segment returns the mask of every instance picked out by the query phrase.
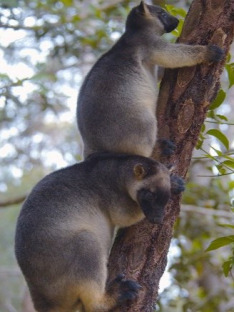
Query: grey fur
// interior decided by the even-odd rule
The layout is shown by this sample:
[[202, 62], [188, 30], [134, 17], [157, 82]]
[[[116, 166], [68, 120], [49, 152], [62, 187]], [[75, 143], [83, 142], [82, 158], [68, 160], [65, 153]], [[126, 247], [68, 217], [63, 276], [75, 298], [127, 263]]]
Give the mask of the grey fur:
[[133, 9], [127, 19], [125, 32], [114, 46], [99, 59], [88, 74], [81, 88], [78, 100], [77, 117], [78, 125], [84, 144], [84, 158], [96, 151], [108, 151], [141, 155], [146, 157], [151, 155], [157, 136], [157, 126], [155, 114], [158, 94], [157, 85], [157, 71], [155, 67], [160, 66], [173, 68], [177, 67], [192, 66], [203, 62], [218, 61], [222, 58], [222, 50], [217, 47], [197, 45], [193, 46], [182, 44], [172, 44], [161, 38], [162, 33], [174, 30], [179, 21], [160, 7], [148, 5], [142, 3]]
[[[55, 172], [45, 177], [35, 186], [23, 205], [17, 224], [15, 244], [16, 257], [28, 284], [37, 312], [66, 312], [75, 311], [78, 305], [82, 303], [86, 312], [103, 312], [118, 304], [118, 298], [127, 298], [129, 290], [135, 298], [139, 288], [136, 282], [117, 279], [110, 289], [105, 290], [107, 274], [107, 263], [114, 233], [115, 226], [122, 227], [130, 226], [144, 218], [143, 212], [140, 206], [142, 201], [143, 207], [147, 212], [147, 216], [151, 222], [161, 222], [163, 215], [163, 209], [169, 199], [171, 190], [170, 173], [165, 166], [151, 159], [145, 157], [104, 153], [92, 156], [83, 162]], [[152, 201], [148, 193], [144, 198], [144, 192], [151, 193]], [[121, 288], [124, 282], [124, 293], [121, 294]]]

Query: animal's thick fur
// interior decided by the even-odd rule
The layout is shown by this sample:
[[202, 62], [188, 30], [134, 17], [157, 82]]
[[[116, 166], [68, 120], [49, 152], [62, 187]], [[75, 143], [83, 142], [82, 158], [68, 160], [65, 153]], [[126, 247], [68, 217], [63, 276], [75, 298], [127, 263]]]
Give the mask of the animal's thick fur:
[[178, 44], [169, 43], [160, 36], [164, 33], [172, 31], [178, 25], [178, 20], [160, 7], [147, 5], [142, 1], [140, 5], [132, 9], [127, 19], [125, 32], [114, 46], [99, 59], [88, 74], [81, 88], [78, 100], [77, 111], [78, 126], [84, 143], [84, 158], [94, 152], [106, 151], [141, 155], [150, 157], [157, 138], [157, 126], [155, 114], [158, 94], [157, 85], [157, 66], [173, 68], [177, 67], [192, 66], [204, 62], [219, 61], [223, 54], [221, 49], [215, 46], [209, 46]]
[[57, 171], [47, 176], [36, 185], [26, 200], [19, 216], [17, 224], [15, 246], [16, 257], [28, 284], [35, 307], [40, 312], [66, 312], [75, 311], [79, 305], [82, 305], [86, 312], [103, 312], [128, 299], [134, 299], [139, 288], [138, 284], [133, 281], [126, 281], [121, 275], [110, 285], [106, 287], [107, 271], [107, 264], [115, 227], [127, 227], [143, 219], [145, 215], [152, 223], [161, 223], [164, 213], [163, 209], [169, 199], [171, 192], [181, 191], [181, 179], [178, 178], [178, 184], [172, 183], [169, 171], [165, 166], [151, 159], [139, 156], [107, 154], [94, 155], [82, 163]]

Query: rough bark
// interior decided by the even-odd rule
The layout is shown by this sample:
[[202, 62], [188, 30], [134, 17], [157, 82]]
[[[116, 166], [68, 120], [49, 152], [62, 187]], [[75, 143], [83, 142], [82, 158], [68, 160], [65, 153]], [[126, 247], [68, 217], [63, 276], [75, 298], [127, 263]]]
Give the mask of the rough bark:
[[[158, 125], [158, 137], [171, 139], [176, 145], [175, 154], [169, 158], [160, 157], [161, 162], [174, 164], [178, 174], [185, 177], [188, 170], [193, 149], [196, 143], [210, 103], [215, 97], [219, 88], [219, 79], [224, 66], [225, 59], [219, 63], [166, 71], [161, 84], [157, 111]], [[126, 229], [117, 237], [110, 256], [109, 267], [109, 279], [113, 278], [119, 273], [125, 273], [127, 277], [138, 281], [142, 287], [138, 299], [127, 307], [117, 309], [114, 311], [143, 312], [153, 312], [158, 293], [158, 285], [166, 266], [168, 250], [173, 233], [173, 227], [180, 210], [180, 196], [174, 196], [167, 207], [163, 225], [159, 226], [150, 225], [146, 220], [130, 228]], [[234, 0], [194, 0], [187, 15], [179, 42], [193, 44], [197, 43], [205, 45], [211, 43], [223, 47], [226, 56], [233, 38], [234, 26]], [[158, 159], [158, 151], [156, 147], [152, 157]]]

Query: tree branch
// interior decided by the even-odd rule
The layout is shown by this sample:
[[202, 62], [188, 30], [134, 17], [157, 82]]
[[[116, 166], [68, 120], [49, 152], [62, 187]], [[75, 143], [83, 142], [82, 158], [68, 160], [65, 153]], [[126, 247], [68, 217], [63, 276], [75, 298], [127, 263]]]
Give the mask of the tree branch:
[[0, 208], [4, 208], [10, 206], [22, 203], [25, 199], [26, 199], [27, 195], [23, 195], [21, 196], [13, 199], [9, 199], [5, 201], [0, 201]]
[[181, 207], [181, 211], [186, 212], [191, 212], [195, 214], [201, 214], [206, 216], [215, 217], [226, 218], [232, 220], [234, 220], [234, 214], [231, 212], [224, 210], [219, 210], [207, 208], [194, 206], [195, 205], [186, 205], [182, 204]]
[[[158, 137], [174, 141], [176, 148], [175, 154], [170, 157], [159, 158], [157, 146], [152, 156], [164, 163], [171, 163], [175, 165], [178, 174], [185, 177], [190, 164], [193, 149], [197, 141], [209, 105], [216, 96], [219, 86], [219, 78], [224, 66], [224, 59], [221, 63], [171, 70], [166, 70], [161, 85], [157, 110], [158, 126]], [[179, 204], [180, 198], [174, 196], [167, 207], [163, 226], [155, 226], [150, 224], [145, 220], [138, 224], [125, 230], [116, 240], [111, 252], [109, 264], [109, 274], [111, 280], [119, 273], [125, 273], [127, 277], [137, 280], [143, 287], [136, 301], [131, 304], [126, 308], [121, 307], [115, 311], [142, 312], [153, 312], [158, 292], [159, 281], [166, 267], [168, 250], [173, 233], [173, 227], [180, 210]], [[194, 44], [206, 44], [211, 43], [222, 47], [227, 55], [233, 36], [233, 14], [234, 0], [194, 0], [185, 21], [184, 26], [179, 42]]]

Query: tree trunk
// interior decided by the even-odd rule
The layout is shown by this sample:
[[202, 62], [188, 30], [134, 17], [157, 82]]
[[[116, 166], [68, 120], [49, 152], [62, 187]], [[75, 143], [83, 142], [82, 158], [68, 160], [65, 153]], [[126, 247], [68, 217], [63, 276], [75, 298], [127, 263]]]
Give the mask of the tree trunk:
[[[158, 137], [172, 140], [176, 146], [175, 154], [170, 157], [160, 157], [160, 161], [164, 163], [171, 163], [175, 165], [175, 172], [185, 178], [191, 159], [192, 151], [195, 146], [210, 103], [215, 97], [219, 88], [219, 79], [224, 66], [225, 60], [216, 64], [201, 65], [193, 67], [171, 70], [166, 70], [160, 89], [157, 112], [158, 124]], [[173, 233], [173, 227], [180, 210], [180, 196], [174, 196], [167, 207], [163, 225], [159, 226], [151, 224], [146, 220], [123, 231], [117, 238], [111, 252], [109, 263], [109, 280], [113, 279], [118, 273], [124, 273], [127, 277], [138, 281], [142, 287], [138, 299], [127, 307], [117, 309], [114, 311], [143, 312], [153, 312], [158, 294], [158, 287], [160, 279], [166, 267], [168, 250]], [[179, 42], [193, 44], [215, 44], [224, 49], [226, 56], [232, 41], [234, 30], [234, 0], [194, 0], [187, 15]], [[156, 147], [152, 157], [157, 159], [159, 154]]]

